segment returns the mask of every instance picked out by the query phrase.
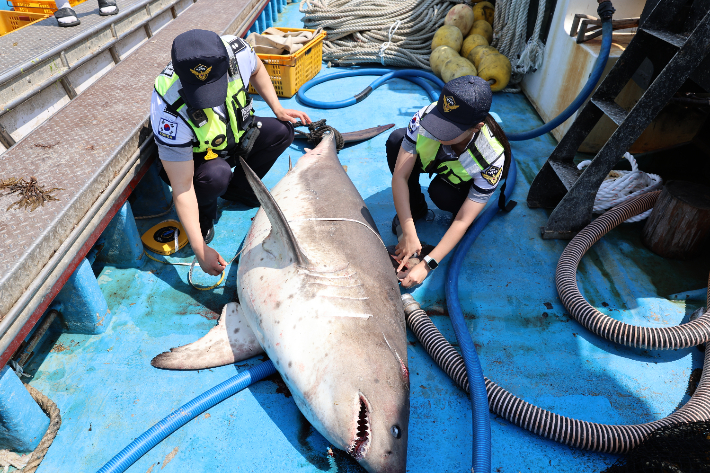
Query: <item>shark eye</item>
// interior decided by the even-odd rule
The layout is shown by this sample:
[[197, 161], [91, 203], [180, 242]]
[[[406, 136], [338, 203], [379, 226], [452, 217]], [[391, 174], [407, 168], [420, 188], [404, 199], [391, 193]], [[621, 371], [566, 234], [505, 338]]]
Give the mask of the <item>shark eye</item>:
[[400, 426], [394, 425], [391, 428], [391, 434], [392, 434], [394, 438], [399, 439], [401, 436], [401, 431], [399, 427]]

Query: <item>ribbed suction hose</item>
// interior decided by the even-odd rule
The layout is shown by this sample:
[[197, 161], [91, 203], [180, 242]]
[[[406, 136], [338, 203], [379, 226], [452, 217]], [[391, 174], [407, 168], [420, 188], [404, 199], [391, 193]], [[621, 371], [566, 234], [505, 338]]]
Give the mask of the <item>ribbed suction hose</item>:
[[[627, 425], [610, 425], [593, 423], [562, 416], [535, 406], [519, 398], [502, 388], [492, 381], [484, 377], [491, 412], [500, 416], [510, 422], [545, 438], [577, 448], [601, 452], [617, 454], [627, 452], [639, 444], [653, 431], [662, 427], [684, 423], [710, 419], [710, 350], [706, 350], [703, 373], [699, 384], [692, 398], [679, 410], [663, 419], [645, 424]], [[468, 393], [469, 385], [463, 359], [443, 336], [410, 294], [406, 294], [402, 296], [407, 324], [427, 352], [452, 380]]]
[[[638, 327], [615, 320], [602, 313], [589, 304], [579, 291], [576, 278], [576, 271], [583, 256], [593, 245], [612, 229], [626, 220], [653, 207], [661, 191], [654, 191], [637, 197], [619, 205], [600, 216], [576, 235], [567, 246], [560, 257], [556, 273], [556, 284], [561, 301], [575, 320], [592, 332], [612, 342], [641, 349], [662, 350], [677, 349], [697, 346], [710, 341], [710, 313], [706, 312], [696, 319], [682, 325], [671, 327]], [[705, 307], [710, 307], [710, 302]]]

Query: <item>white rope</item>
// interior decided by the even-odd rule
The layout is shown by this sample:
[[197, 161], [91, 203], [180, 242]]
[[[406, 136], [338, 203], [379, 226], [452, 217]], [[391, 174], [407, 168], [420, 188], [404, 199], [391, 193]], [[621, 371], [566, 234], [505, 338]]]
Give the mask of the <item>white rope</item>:
[[[632, 171], [612, 170], [605, 179], [598, 191], [593, 208], [593, 212], [599, 214], [604, 212], [628, 200], [637, 196], [657, 189], [662, 185], [662, 181], [661, 177], [655, 174], [647, 173], [639, 170], [637, 163], [633, 156], [628, 152], [623, 155], [631, 163]], [[645, 219], [651, 214], [652, 208], [642, 213], [625, 221], [626, 223], [637, 222]], [[579, 163], [577, 167], [582, 170], [591, 164], [591, 160], [586, 160]]]
[[327, 62], [343, 65], [363, 63], [377, 63], [403, 67], [413, 67], [430, 70], [429, 60], [431, 42], [436, 31], [444, 22], [445, 16], [452, 7], [464, 0], [301, 0], [300, 11], [305, 14], [303, 20], [305, 28], [315, 28], [322, 27], [327, 34], [323, 44], [323, 59]]
[[544, 45], [540, 39], [540, 35], [545, 12], [546, 0], [539, 0], [536, 20], [533, 33], [529, 40], [525, 42], [527, 31], [527, 22], [530, 0], [498, 0], [495, 7], [493, 28], [494, 32], [491, 45], [497, 48], [499, 52], [508, 58], [512, 66], [512, 71], [509, 89], [503, 90], [509, 92], [518, 91], [513, 89], [515, 85], [521, 82], [524, 75], [541, 67], [544, 57]]
[[381, 62], [384, 67], [385, 64], [385, 58], [384, 54], [386, 50], [391, 44], [392, 36], [397, 30], [401, 24], [401, 20], [398, 20], [390, 26], [388, 33], [388, 42], [383, 43], [378, 54], [380, 58]]

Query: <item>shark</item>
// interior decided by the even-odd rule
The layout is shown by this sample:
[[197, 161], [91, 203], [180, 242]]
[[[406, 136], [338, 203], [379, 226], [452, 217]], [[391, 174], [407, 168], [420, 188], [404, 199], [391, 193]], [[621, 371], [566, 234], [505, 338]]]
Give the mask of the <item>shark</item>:
[[261, 205], [244, 240], [237, 270], [237, 302], [226, 304], [216, 326], [198, 341], [158, 355], [151, 361], [154, 367], [169, 369], [203, 369], [232, 363], [266, 352], [288, 387], [298, 408], [313, 426], [333, 445], [349, 454], [370, 473], [405, 473], [406, 465], [409, 412], [409, 377], [405, 318], [398, 283], [388, 253], [365, 203], [338, 159], [333, 135], [329, 132], [314, 149], [306, 152], [270, 192], [245, 162], [241, 163]]

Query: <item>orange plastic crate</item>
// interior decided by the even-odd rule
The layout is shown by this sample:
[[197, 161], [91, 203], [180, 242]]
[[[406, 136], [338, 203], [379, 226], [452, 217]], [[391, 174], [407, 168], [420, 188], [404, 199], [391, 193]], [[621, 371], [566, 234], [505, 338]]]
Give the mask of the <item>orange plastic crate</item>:
[[[11, 0], [10, 3], [12, 4], [14, 11], [23, 12], [42, 13], [48, 15], [52, 15], [57, 10], [56, 5], [54, 0]], [[70, 0], [70, 4], [72, 7], [84, 2], [85, 0]]]
[[[304, 83], [311, 79], [320, 71], [322, 64], [322, 43], [327, 33], [322, 32], [307, 43], [301, 49], [290, 55], [257, 54], [264, 64], [274, 86], [276, 92], [279, 97], [292, 97]], [[278, 28], [282, 32], [304, 31], [316, 31], [311, 29], [285, 28]], [[256, 94], [255, 90], [250, 84], [249, 93]]]
[[45, 19], [48, 15], [40, 13], [33, 13], [10, 11], [4, 11], [0, 11], [0, 36], [7, 34], [13, 31], [38, 21]]

